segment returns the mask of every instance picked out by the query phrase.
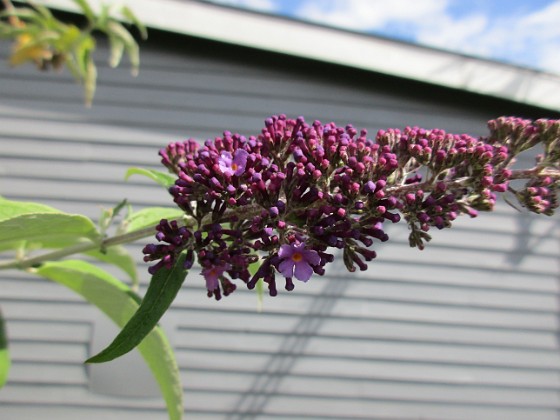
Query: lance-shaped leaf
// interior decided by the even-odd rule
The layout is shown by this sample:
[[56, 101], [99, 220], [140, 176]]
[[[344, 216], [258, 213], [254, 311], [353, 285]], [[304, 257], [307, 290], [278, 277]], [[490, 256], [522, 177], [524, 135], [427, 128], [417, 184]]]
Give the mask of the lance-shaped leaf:
[[[89, 302], [96, 306], [114, 321], [118, 326], [123, 327], [138, 312], [140, 298], [135, 294], [124, 284], [105, 271], [86, 262], [77, 260], [67, 260], [58, 262], [48, 262], [42, 265], [36, 270], [37, 274], [67, 287], [82, 296]], [[145, 340], [139, 345], [138, 349], [148, 365], [157, 381], [167, 406], [170, 419], [175, 420], [180, 419], [182, 415], [182, 388], [177, 364], [171, 347], [161, 328], [152, 326], [145, 336]]]
[[150, 333], [167, 310], [176, 296], [187, 274], [187, 270], [184, 267], [186, 255], [186, 250], [179, 257], [171, 269], [161, 268], [152, 278], [149, 287], [143, 300], [138, 310], [109, 346], [98, 354], [87, 360], [86, 363], [96, 363], [107, 362], [125, 354], [141, 343], [144, 338]]
[[162, 219], [166, 219], [170, 220], [179, 219], [185, 216], [184, 212], [181, 210], [176, 208], [158, 207], [149, 207], [132, 213], [125, 221], [126, 227], [126, 231], [130, 232], [157, 225]]
[[43, 17], [35, 10], [31, 8], [22, 7], [16, 8], [0, 12], [0, 18], [5, 18], [14, 17], [35, 23], [40, 24], [43, 22]]
[[8, 347], [8, 340], [6, 331], [5, 324], [1, 311], [0, 312], [0, 389], [4, 386], [7, 381], [8, 375], [10, 368], [11, 364]]
[[24, 214], [35, 213], [60, 213], [60, 211], [52, 207], [43, 204], [31, 202], [25, 202], [8, 200], [3, 197], [0, 197], [0, 221]]
[[115, 68], [120, 64], [124, 50], [125, 50], [125, 45], [123, 41], [118, 37], [109, 34], [108, 37], [110, 47], [110, 51], [109, 62], [110, 67]]
[[106, 26], [106, 30], [107, 34], [111, 37], [115, 37], [121, 40], [123, 44], [124, 48], [128, 55], [131, 65], [131, 71], [133, 76], [136, 76], [138, 73], [140, 62], [139, 47], [133, 37], [124, 26], [120, 23], [114, 20], [109, 20]]
[[141, 175], [147, 177], [151, 179], [160, 185], [167, 189], [172, 186], [175, 182], [176, 176], [171, 174], [155, 170], [148, 169], [142, 168], [133, 167], [128, 169], [125, 175], [125, 180], [128, 180], [129, 177], [133, 175]]
[[93, 60], [92, 54], [88, 52], [86, 60], [86, 69], [83, 82], [85, 99], [84, 99], [86, 107], [90, 107], [92, 103], [96, 88], [97, 69]]
[[82, 11], [84, 15], [88, 20], [91, 23], [95, 21], [95, 14], [94, 12], [86, 0], [74, 0], [75, 3], [79, 6]]
[[125, 6], [124, 5], [121, 9], [121, 14], [134, 25], [136, 26], [140, 33], [142, 39], [145, 40], [148, 38], [148, 34], [146, 26], [139, 20], [129, 7]]
[[59, 213], [29, 213], [6, 219], [0, 221], [0, 250], [17, 248], [22, 241], [41, 244], [43, 248], [57, 248], [71, 245], [76, 243], [80, 239], [88, 239], [94, 241], [101, 239], [94, 224], [90, 219], [83, 215]]

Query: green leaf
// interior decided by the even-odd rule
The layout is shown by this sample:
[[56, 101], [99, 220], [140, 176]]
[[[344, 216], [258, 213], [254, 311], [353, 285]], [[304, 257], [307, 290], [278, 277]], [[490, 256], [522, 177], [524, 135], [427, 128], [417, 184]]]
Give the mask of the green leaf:
[[87, 238], [93, 240], [99, 239], [99, 235], [93, 222], [85, 216], [72, 214], [56, 213], [32, 213], [30, 214], [24, 214], [0, 221], [0, 243], [25, 240], [35, 242], [42, 242], [45, 247], [59, 247], [58, 243], [61, 242], [67, 243], [70, 239], [74, 243], [77, 238]]
[[74, 0], [75, 3], [81, 8], [82, 12], [90, 23], [93, 23], [95, 20], [95, 14], [90, 6], [86, 0]]
[[158, 323], [160, 319], [169, 307], [176, 296], [184, 281], [188, 271], [184, 267], [186, 252], [183, 252], [177, 260], [171, 269], [161, 268], [152, 278], [145, 296], [138, 310], [109, 346], [99, 353], [86, 361], [86, 363], [97, 363], [106, 362], [114, 359], [127, 353], [142, 342], [142, 341]]
[[[138, 302], [139, 298], [124, 284], [106, 272], [84, 261], [71, 260], [56, 262], [47, 262], [36, 270], [37, 274], [67, 287], [84, 297], [89, 302], [95, 305], [121, 327], [127, 323], [139, 308]], [[161, 328], [155, 327], [146, 332], [144, 341], [139, 345], [138, 349], [146, 361], [158, 383], [168, 409], [170, 419], [175, 420], [182, 419], [182, 388], [177, 364], [171, 347]]]
[[22, 35], [27, 34], [31, 32], [29, 27], [22, 28], [18, 28], [3, 22], [0, 22], [0, 37], [3, 38], [9, 38], [13, 40], [15, 38]]
[[122, 56], [124, 52], [125, 46], [124, 42], [120, 38], [110, 35], [108, 36], [110, 47], [109, 66], [113, 68], [117, 67], [120, 63]]
[[83, 82], [84, 86], [85, 106], [90, 107], [92, 103], [96, 88], [97, 70], [94, 62], [92, 56], [88, 53], [85, 76]]
[[86, 78], [87, 69], [90, 58], [90, 56], [96, 45], [93, 37], [89, 36], [84, 36], [81, 40], [74, 48], [73, 53], [76, 65], [79, 69], [80, 76], [79, 81], [81, 81]]
[[0, 18], [8, 18], [11, 16], [13, 16], [26, 21], [31, 22], [38, 23], [42, 23], [44, 19], [36, 10], [29, 8], [24, 7], [20, 7], [10, 10], [5, 10], [0, 13]]
[[121, 14], [129, 21], [137, 27], [140, 33], [142, 39], [145, 40], [148, 38], [148, 34], [146, 26], [139, 20], [129, 7], [125, 6], [124, 5], [121, 9]]
[[105, 32], [107, 32], [107, 25], [109, 21], [110, 14], [112, 6], [107, 4], [102, 4], [98, 15], [96, 19], [95, 27], [99, 30]]
[[103, 251], [95, 250], [87, 252], [86, 254], [99, 260], [116, 266], [123, 270], [130, 277], [134, 289], [137, 289], [138, 285], [138, 276], [135, 261], [125, 248], [121, 246], [111, 246]]
[[38, 203], [30, 202], [26, 202], [14, 201], [10, 200], [0, 197], [0, 221], [24, 214], [37, 213], [60, 213], [60, 211], [56, 209], [49, 206]]
[[54, 20], [54, 16], [52, 14], [49, 9], [44, 6], [37, 4], [33, 4], [33, 6], [38, 12], [45, 20], [47, 22]]
[[170, 220], [183, 218], [184, 214], [182, 210], [176, 208], [156, 207], [149, 207], [132, 213], [125, 223], [126, 223], [126, 232], [138, 230], [152, 226], [156, 226], [162, 219], [166, 219]]
[[177, 176], [159, 171], [148, 169], [134, 167], [128, 169], [125, 175], [125, 180], [127, 180], [133, 175], [139, 175], [146, 176], [167, 189], [172, 186], [175, 182]]
[[132, 69], [131, 70], [133, 75], [137, 76], [140, 62], [139, 47], [133, 37], [124, 26], [120, 23], [114, 20], [109, 20], [106, 26], [106, 31], [109, 37], [115, 37], [119, 39], [123, 42], [125, 51], [126, 51], [129, 57]]
[[5, 322], [1, 312], [0, 310], [0, 389], [6, 384], [11, 364], [8, 347], [8, 340], [5, 326]]
[[59, 52], [67, 53], [78, 44], [83, 36], [79, 28], [74, 25], [69, 25], [65, 27], [60, 36], [53, 44]]

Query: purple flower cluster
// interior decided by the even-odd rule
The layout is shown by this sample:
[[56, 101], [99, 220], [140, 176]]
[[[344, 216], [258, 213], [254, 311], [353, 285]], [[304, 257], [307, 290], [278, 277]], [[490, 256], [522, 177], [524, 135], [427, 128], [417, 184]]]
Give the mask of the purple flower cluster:
[[[303, 118], [289, 119], [282, 115], [268, 118], [259, 136], [246, 137], [228, 132], [200, 146], [193, 140], [171, 144], [160, 152], [162, 162], [178, 179], [169, 190], [175, 202], [192, 221], [188, 228], [163, 220], [158, 227], [158, 244], [144, 247], [145, 261], [160, 261], [150, 268], [151, 272], [172, 265], [180, 252], [188, 251], [186, 265], [192, 265], [195, 257], [201, 266], [209, 295], [218, 299], [236, 289], [231, 280], [240, 279], [252, 289], [261, 278], [267, 285], [271, 295], [277, 295], [276, 274], [284, 276], [286, 290], [294, 289], [293, 277], [306, 283], [313, 274], [324, 275], [326, 264], [335, 259], [328, 249], [342, 250], [344, 264], [350, 271], [367, 269], [367, 262], [375, 258], [374, 243], [389, 240], [383, 225], [388, 221], [394, 224], [404, 218], [410, 229], [410, 245], [422, 249], [432, 227], [447, 228], [462, 213], [475, 217], [478, 210], [492, 210], [497, 194], [510, 189], [509, 182], [515, 174], [509, 167], [518, 153], [540, 142], [545, 142], [545, 155], [542, 159], [549, 167], [551, 156], [558, 162], [558, 124], [540, 120], [535, 123], [504, 118], [489, 122], [491, 134], [488, 139], [450, 134], [438, 129], [430, 130], [408, 127], [403, 130], [390, 129], [378, 132], [375, 141], [368, 139], [365, 129], [359, 132], [351, 126], [339, 127], [334, 124], [306, 123]], [[545, 213], [557, 205], [556, 193], [558, 178], [544, 177], [540, 172], [531, 174], [524, 201], [530, 210], [541, 209]]]

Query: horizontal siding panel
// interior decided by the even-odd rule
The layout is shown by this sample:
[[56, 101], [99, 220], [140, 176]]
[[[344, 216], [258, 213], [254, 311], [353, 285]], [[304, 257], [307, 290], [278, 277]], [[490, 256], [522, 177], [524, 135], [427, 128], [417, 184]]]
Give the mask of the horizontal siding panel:
[[18, 404], [10, 402], [2, 402], [2, 413], [9, 419], [35, 419], [44, 418], [60, 420], [96, 420], [100, 419], [109, 420], [122, 420], [124, 415], [129, 415], [136, 420], [167, 420], [168, 416], [164, 410], [148, 410], [144, 408], [127, 407], [126, 411], [112, 407], [98, 407], [73, 405], [67, 406], [55, 405], [47, 403], [43, 404], [31, 404], [27, 402]]
[[[333, 370], [324, 370], [325, 359], [317, 356], [306, 355], [301, 359], [305, 362], [291, 367], [288, 376], [320, 379], [324, 381], [365, 383], [374, 382], [402, 382], [403, 387], [410, 383], [420, 384], [469, 385], [489, 388], [544, 389], [552, 390], [557, 389], [560, 379], [560, 373], [556, 371], [528, 369], [516, 369], [486, 366], [482, 367], [454, 364], [443, 364], [424, 362], [408, 362], [405, 370], [400, 362], [392, 361], [367, 359], [367, 370], [351, 369], [357, 362], [353, 360], [348, 363], [349, 368], [345, 372], [339, 361], [331, 359]], [[216, 381], [196, 375], [209, 374], [209, 378], [213, 378], [215, 374], [221, 374], [226, 377], [230, 374], [240, 374], [249, 373], [266, 377], [280, 376], [278, 361], [291, 358], [287, 355], [227, 350], [202, 350], [182, 348], [176, 353], [188, 389], [202, 389], [207, 386], [216, 386]]]
[[[43, 197], [48, 197], [62, 199], [70, 196], [74, 200], [86, 201], [99, 204], [112, 204], [111, 208], [125, 198], [135, 204], [145, 206], [161, 206], [170, 203], [169, 194], [158, 185], [149, 186], [129, 185], [121, 185], [113, 183], [108, 183], [101, 186], [104, 189], [94, 188], [86, 183], [76, 182], [67, 179], [65, 182], [43, 180], [39, 183], [37, 182], [31, 183], [26, 180], [12, 179], [10, 182], [2, 183], [5, 196], [8, 197], [17, 194], [19, 199], [27, 201], [42, 201]], [[98, 207], [99, 212], [102, 210]]]
[[315, 336], [351, 341], [355, 340], [366, 341], [387, 340], [408, 344], [416, 342], [450, 344], [461, 344], [485, 347], [527, 349], [557, 351], [558, 337], [555, 332], [535, 331], [520, 329], [503, 330], [494, 328], [485, 329], [455, 325], [421, 323], [415, 320], [396, 322], [373, 318], [355, 319], [325, 318], [317, 322], [313, 331], [300, 331], [304, 319], [286, 314], [273, 316], [265, 313], [258, 315], [247, 313], [216, 315], [210, 310], [204, 311], [186, 311], [182, 313], [179, 334], [174, 337], [178, 345], [188, 346], [190, 342], [189, 336], [192, 331], [210, 330], [218, 335], [225, 330], [219, 327], [227, 324], [225, 331], [237, 334], [271, 334], [286, 338], [292, 336], [301, 338]]
[[[13, 405], [25, 404], [28, 405], [45, 405], [49, 406], [56, 405], [61, 407], [68, 406], [76, 408], [96, 408], [110, 410], [114, 413], [121, 409], [130, 410], [133, 414], [136, 410], [143, 411], [147, 411], [154, 410], [163, 412], [164, 408], [163, 400], [156, 398], [139, 398], [135, 399], [119, 398], [114, 398], [98, 394], [91, 393], [86, 387], [72, 386], [50, 386], [48, 387], [37, 385], [22, 384], [3, 389], [2, 393], [0, 393], [0, 403], [4, 408], [4, 404], [8, 402]], [[119, 415], [126, 415], [126, 410]]]
[[405, 304], [377, 302], [371, 304], [367, 302], [354, 302], [352, 308], [342, 302], [336, 304], [331, 312], [341, 316], [351, 316], [373, 317], [382, 313], [384, 319], [404, 320], [411, 319], [429, 322], [435, 322], [439, 321], [445, 324], [476, 325], [486, 327], [491, 326], [500, 328], [522, 328], [540, 330], [556, 330], [559, 325], [558, 316], [550, 314], [519, 313], [515, 311], [482, 310], [467, 308], [425, 306], [417, 304]]
[[512, 266], [502, 254], [502, 258], [482, 250], [464, 247], [460, 249], [451, 249], [444, 247], [439, 248], [437, 254], [437, 260], [429, 257], [436, 257], [430, 251], [426, 252], [419, 252], [415, 249], [405, 247], [393, 248], [395, 247], [380, 248], [378, 253], [380, 258], [387, 258], [395, 260], [404, 258], [408, 264], [433, 264], [440, 262], [446, 265], [451, 266], [456, 265], [458, 268], [464, 266], [475, 266], [479, 269], [499, 269], [499, 268], [538, 274], [553, 275], [558, 271], [558, 260], [551, 255], [533, 255], [529, 257], [520, 254], [516, 265]]
[[[375, 274], [359, 273], [352, 273], [354, 277], [360, 279], [361, 283], [378, 279], [382, 281], [393, 280], [408, 283], [424, 283], [451, 286], [501, 290], [515, 290], [523, 292], [558, 293], [559, 287], [556, 277], [552, 274], [530, 272], [515, 270], [510, 266], [492, 269], [487, 268], [483, 269], [472, 262], [454, 265], [441, 263], [437, 265], [433, 263], [413, 262], [398, 258], [389, 258], [381, 253], [376, 261], [370, 263], [371, 270], [375, 270]], [[334, 269], [330, 271], [330, 275], [348, 276], [341, 268], [338, 274]], [[402, 247], [403, 255], [407, 250]]]
[[248, 334], [225, 331], [197, 331], [191, 330], [183, 337], [176, 338], [177, 342], [183, 340], [189, 343], [188, 348], [201, 350], [206, 349], [215, 351], [224, 347], [239, 352], [243, 351], [268, 353], [272, 349], [276, 349], [280, 357], [291, 359], [295, 370], [299, 363], [305, 364], [305, 358], [294, 360], [299, 356], [319, 356], [330, 360], [327, 364], [324, 359], [322, 369], [332, 375], [343, 373], [334, 369], [336, 364], [348, 367], [351, 361], [355, 361], [355, 368], [359, 370], [362, 363], [367, 360], [388, 360], [405, 362], [422, 362], [496, 367], [510, 367], [520, 369], [558, 369], [560, 356], [556, 351], [518, 350], [503, 348], [483, 348], [475, 346], [442, 344], [438, 345], [418, 342], [411, 343], [377, 340], [363, 341], [334, 339], [326, 337], [289, 335], [285, 336], [269, 334]]
[[[154, 185], [152, 181], [144, 177], [138, 175], [132, 176], [125, 184], [124, 179], [127, 170], [131, 167], [131, 163], [119, 164], [107, 162], [98, 162], [57, 159], [55, 164], [54, 159], [49, 161], [38, 160], [34, 160], [31, 166], [28, 159], [24, 157], [16, 158], [15, 157], [2, 162], [2, 175], [4, 179], [16, 178], [19, 179], [28, 179], [30, 183], [39, 178], [53, 180], [67, 180], [70, 173], [73, 180], [100, 185], [107, 183], [115, 184], [120, 183], [123, 188], [129, 185]], [[56, 172], [52, 171], [53, 163], [58, 167]]]
[[[553, 296], [548, 295], [513, 292], [481, 290], [474, 287], [453, 287], [426, 285], [418, 285], [410, 284], [405, 286], [398, 283], [394, 283], [389, 280], [379, 281], [364, 281], [354, 282], [353, 279], [348, 279], [348, 287], [343, 296], [364, 299], [390, 300], [404, 302], [414, 302], [438, 305], [443, 305], [506, 309], [529, 310], [547, 312], [559, 312], [560, 302]], [[407, 291], [403, 295], [403, 290]]]
[[88, 357], [86, 344], [76, 343], [60, 343], [45, 341], [31, 341], [27, 342], [21, 341], [10, 342], [10, 351], [11, 357], [14, 362], [56, 363], [63, 363], [82, 364]]
[[92, 162], [115, 163], [134, 165], [151, 165], [156, 166], [159, 164], [158, 149], [135, 147], [98, 144], [93, 143], [58, 142], [30, 139], [20, 139], [16, 141], [1, 139], [0, 144], [2, 147], [2, 154], [8, 157], [23, 158], [39, 158], [43, 160], [56, 160]]
[[8, 319], [9, 325], [9, 340], [20, 341], [24, 340], [35, 341], [70, 342], [84, 343], [85, 344], [89, 343], [91, 336], [91, 327], [89, 323], [79, 322], [72, 323], [67, 320], [63, 322], [52, 322], [39, 320], [33, 321], [22, 321], [14, 319]]
[[66, 288], [56, 283], [47, 281], [27, 281], [24, 277], [16, 280], [0, 280], [0, 287], [2, 287], [2, 299], [17, 300], [57, 301], [66, 302], [79, 302], [84, 301], [80, 296]]
[[90, 322], [93, 318], [94, 314], [98, 309], [82, 301], [76, 302], [34, 302], [29, 300], [25, 301], [8, 301], [2, 301], [2, 309], [3, 315], [8, 323], [7, 328], [10, 329], [9, 322], [12, 318], [21, 321], [35, 321], [40, 320], [58, 322]]
[[[77, 147], [79, 152], [75, 159], [76, 161], [85, 154], [84, 150], [90, 151], [92, 146], [80, 146], [81, 144], [106, 145], [115, 145], [120, 146], [121, 156], [131, 156], [123, 152], [127, 147], [140, 148], [152, 155], [157, 155], [157, 151], [172, 141], [182, 139], [186, 135], [181, 132], [176, 133], [177, 139], [172, 132], [162, 132], [162, 130], [138, 129], [134, 127], [121, 127], [105, 123], [94, 124], [88, 121], [87, 115], [77, 116], [73, 119], [68, 118], [71, 114], [64, 115], [61, 111], [44, 117], [40, 114], [35, 114], [34, 118], [30, 118], [29, 111], [22, 109], [16, 113], [9, 107], [0, 107], [0, 121], [3, 127], [1, 134], [0, 141], [11, 143], [27, 140], [34, 140], [41, 139], [44, 146], [46, 140], [52, 141], [56, 144], [61, 143], [54, 151], [64, 153], [67, 143], [77, 143], [73, 147]], [[31, 149], [39, 152], [46, 152], [55, 147], [51, 146], [45, 150], [39, 148]], [[41, 112], [41, 107], [35, 107], [33, 112]], [[56, 159], [56, 155], [49, 155], [44, 156]], [[32, 154], [28, 153], [29, 156], [37, 156], [41, 153]], [[20, 149], [15, 148], [14, 152]]]
[[10, 370], [10, 375], [9, 380], [10, 384], [18, 384], [22, 385], [26, 384], [33, 385], [41, 384], [46, 386], [51, 385], [82, 386], [87, 385], [86, 367], [82, 364], [71, 365], [58, 363], [54, 363], [51, 361], [48, 363], [32, 363], [18, 362], [13, 364]]
[[[272, 96], [261, 93], [249, 93], [245, 91], [226, 92], [213, 88], [200, 88], [198, 84], [190, 88], [162, 90], [155, 82], [151, 89], [144, 85], [141, 89], [126, 80], [109, 84], [101, 78], [96, 94], [96, 104], [103, 105], [88, 111], [88, 117], [93, 118], [100, 116], [93, 110], [113, 106], [125, 107], [136, 113], [141, 113], [153, 108], [173, 114], [177, 112], [198, 114], [202, 112], [213, 114], [229, 115], [241, 117], [250, 116], [262, 119], [271, 114], [284, 113], [294, 117], [302, 114], [310, 121], [319, 117], [324, 123], [333, 120], [339, 124], [353, 123], [359, 128], [365, 127], [376, 128], [401, 127], [405, 116], [410, 125], [420, 124], [430, 128], [441, 127], [443, 123], [449, 126], [457, 125], [453, 122], [462, 120], [455, 111], [432, 104], [433, 111], [438, 113], [438, 119], [423, 121], [418, 119], [421, 105], [425, 110], [426, 104], [419, 104], [414, 107], [403, 106], [401, 101], [396, 101], [385, 96], [376, 99], [375, 93], [369, 94], [367, 104], [357, 98], [353, 98], [350, 93], [340, 93], [338, 97], [347, 99], [332, 101], [332, 96], [324, 98], [316, 97], [316, 90], [331, 90], [319, 85], [312, 94], [302, 96], [300, 92], [276, 94]], [[44, 92], [51, 92], [52, 88], [43, 81], [12, 78], [0, 88], [0, 92], [6, 101], [13, 101], [14, 108], [25, 108], [22, 104], [31, 99], [45, 97]], [[78, 90], [77, 86], [61, 84], [54, 97], [49, 96], [49, 100], [55, 100], [60, 111], [74, 105], [73, 114], [57, 116], [69, 120], [79, 113], [75, 107]], [[234, 129], [246, 132], [248, 127], [239, 126], [239, 122], [232, 122], [233, 126], [224, 125], [221, 129]], [[25, 84], [26, 90], [33, 89], [33, 97], [20, 95]], [[484, 120], [482, 122], [474, 134], [484, 134]], [[211, 124], [203, 123], [204, 127], [217, 127], [215, 122]], [[313, 114], [309, 114], [309, 107], [313, 107]], [[56, 118], [57, 114], [49, 114]]]
[[494, 420], [498, 418], [505, 418], [515, 420], [525, 420], [529, 418], [536, 418], [544, 420], [556, 419], [557, 414], [554, 408], [542, 409], [523, 408], [504, 406], [491, 407], [482, 405], [441, 404], [425, 403], [409, 403], [400, 399], [396, 401], [380, 401], [373, 399], [366, 400], [352, 399], [343, 402], [339, 399], [317, 398], [310, 398], [303, 396], [290, 396], [282, 395], [258, 394], [251, 398], [252, 393], [242, 400], [225, 393], [218, 394], [203, 392], [191, 392], [193, 402], [186, 412], [188, 416], [191, 411], [208, 411], [208, 407], [226, 417], [236, 414], [263, 419], [285, 418], [320, 419], [396, 419], [423, 418], [438, 420], [442, 419], [462, 419], [466, 420], [479, 419]]
[[[448, 306], [439, 306], [407, 302], [388, 302], [381, 300], [349, 300], [332, 295], [321, 296], [321, 286], [334, 287], [333, 282], [327, 285], [319, 283], [321, 279], [316, 279], [315, 285], [306, 284], [309, 289], [305, 294], [298, 292], [301, 287], [290, 293], [282, 290], [276, 298], [266, 299], [263, 309], [268, 313], [298, 315], [305, 318], [318, 319], [324, 317], [354, 319], [363, 319], [372, 318], [390, 321], [412, 321], [486, 328], [517, 329], [524, 329], [538, 331], [556, 331], [559, 326], [558, 314], [510, 310], [503, 310]], [[213, 304], [214, 310], [235, 311], [257, 311], [257, 299], [254, 293], [238, 293], [218, 303], [206, 298], [203, 289], [198, 292], [192, 292], [186, 291], [179, 294], [173, 306], [179, 315], [183, 310], [204, 309]]]
[[[330, 400], [338, 400], [340, 404], [348, 404], [347, 400], [352, 400], [359, 404], [362, 400], [395, 400], [415, 402], [429, 402], [439, 404], [455, 404], [506, 405], [520, 407], [538, 407], [543, 406], [551, 408], [558, 407], [560, 403], [557, 393], [553, 390], [514, 390], [510, 389], [502, 390], [461, 384], [451, 385], [405, 384], [406, 394], [403, 394], [403, 383], [396, 383], [369, 381], [331, 380], [323, 378], [307, 378], [286, 372], [279, 372], [287, 376], [279, 378], [279, 374], [246, 374], [217, 372], [213, 374], [193, 373], [185, 375], [187, 386], [207, 380], [207, 390], [219, 393], [235, 393], [242, 389], [249, 389], [256, 394], [269, 393], [271, 397], [281, 395], [314, 398], [322, 398]], [[330, 386], [324, 387], [325, 381]]]

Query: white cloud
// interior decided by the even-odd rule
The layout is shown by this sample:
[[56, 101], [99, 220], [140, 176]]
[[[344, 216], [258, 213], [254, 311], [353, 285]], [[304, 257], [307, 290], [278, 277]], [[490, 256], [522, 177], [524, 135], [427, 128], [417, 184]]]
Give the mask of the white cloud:
[[440, 14], [446, 8], [447, 0], [424, 0], [420, 1], [398, 0], [308, 0], [303, 2], [296, 13], [300, 18], [343, 28], [357, 30], [372, 30], [382, 28], [392, 21], [412, 23], [430, 18], [435, 14]]
[[513, 15], [514, 7], [506, 8], [499, 15], [491, 16], [476, 12], [461, 16], [453, 16], [449, 10], [450, 2], [463, 0], [304, 0], [296, 13], [300, 18], [352, 30], [369, 31], [400, 36], [427, 45], [448, 50], [501, 60], [560, 73], [560, 1], [555, 1], [544, 8], [521, 15]]
[[492, 18], [488, 16], [476, 15], [454, 18], [448, 15], [442, 16], [438, 24], [433, 27], [422, 27], [418, 33], [418, 42], [434, 46], [496, 59], [547, 70], [556, 73], [560, 73], [560, 59], [557, 54], [560, 49], [560, 3], [556, 2], [543, 9], [534, 11], [523, 15], [503, 15]]

